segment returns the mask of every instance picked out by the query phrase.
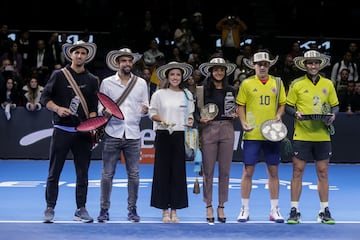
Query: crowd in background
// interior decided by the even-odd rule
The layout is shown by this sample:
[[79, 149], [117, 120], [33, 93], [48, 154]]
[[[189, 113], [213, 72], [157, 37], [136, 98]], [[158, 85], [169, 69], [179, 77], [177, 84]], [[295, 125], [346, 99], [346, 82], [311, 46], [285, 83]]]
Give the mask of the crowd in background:
[[[248, 27], [247, 23], [237, 16], [228, 15], [218, 20], [216, 26], [206, 26], [203, 21], [203, 15], [200, 11], [181, 18], [177, 25], [171, 26], [166, 19], [161, 23], [154, 23], [151, 11], [146, 11], [143, 17], [143, 22], [137, 30], [137, 40], [126, 38], [130, 26], [119, 26], [118, 33], [111, 36], [112, 44], [118, 48], [129, 46], [144, 56], [135, 64], [134, 73], [148, 80], [150, 86], [150, 95], [155, 91], [159, 82], [154, 75], [156, 68], [170, 61], [185, 62], [191, 64], [196, 70], [201, 63], [208, 61], [211, 55], [221, 52], [227, 61], [236, 64], [237, 68], [229, 78], [230, 84], [236, 87], [240, 86], [241, 81], [255, 72], [245, 66], [243, 59], [250, 58], [257, 49], [265, 49], [272, 44], [265, 41], [244, 42]], [[38, 96], [53, 70], [61, 68], [67, 64], [61, 49], [62, 44], [66, 43], [67, 37], [66, 33], [53, 32], [46, 37], [36, 39], [29, 30], [24, 30], [17, 32], [15, 40], [8, 38], [9, 28], [7, 24], [1, 24], [0, 29], [0, 97], [1, 105], [5, 110], [7, 103], [11, 103], [9, 109], [19, 106], [26, 106], [28, 110], [38, 109], [37, 102]], [[340, 99], [340, 111], [351, 114], [360, 111], [360, 82], [358, 86], [360, 53], [356, 41], [350, 41], [346, 49], [337, 49], [337, 53], [343, 53], [339, 56], [332, 56], [331, 64], [323, 70], [323, 74], [334, 82]], [[282, 47], [282, 52], [278, 53], [269, 48], [275, 55], [279, 55], [279, 60], [275, 66], [270, 69], [270, 73], [276, 76], [280, 76], [287, 89], [292, 80], [302, 75], [300, 71], [294, 67], [293, 58], [301, 56], [306, 49], [301, 48], [300, 43], [295, 40], [291, 45]], [[194, 71], [195, 85], [201, 85], [203, 78], [198, 71]], [[324, 52], [323, 46], [314, 42], [309, 48]], [[211, 36], [215, 30], [219, 37], [220, 43], [216, 44]], [[102, 69], [94, 69], [108, 71], [105, 66], [100, 64]], [[103, 44], [93, 41], [98, 44], [100, 52]], [[93, 65], [87, 66], [93, 69], [98, 67]], [[98, 76], [102, 79], [107, 76]], [[106, 51], [105, 45], [103, 51]]]

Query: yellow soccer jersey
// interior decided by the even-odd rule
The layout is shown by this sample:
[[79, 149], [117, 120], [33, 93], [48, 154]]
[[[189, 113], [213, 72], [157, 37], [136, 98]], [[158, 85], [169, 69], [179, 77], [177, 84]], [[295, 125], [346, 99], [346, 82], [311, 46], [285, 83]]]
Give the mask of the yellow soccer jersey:
[[[333, 107], [339, 104], [337, 94], [332, 81], [321, 76], [317, 84], [315, 86], [312, 82], [305, 74], [304, 76], [294, 80], [290, 86], [287, 98], [287, 104], [296, 108], [296, 110], [305, 114], [322, 114], [322, 107], [324, 104], [328, 104]], [[293, 140], [312, 141], [330, 141], [330, 135], [324, 122], [320, 120], [295, 120]]]
[[[262, 135], [260, 129], [262, 123], [267, 120], [271, 119], [275, 119], [276, 114], [277, 110], [276, 107], [277, 105], [276, 100], [277, 88], [276, 81], [275, 77], [269, 75], [269, 80], [264, 84], [259, 80], [257, 76], [252, 76], [246, 79], [242, 82], [237, 95], [236, 102], [239, 105], [245, 106], [246, 110], [246, 120], [248, 124], [253, 121], [254, 123], [250, 125], [255, 125], [253, 130], [249, 132], [244, 132], [243, 137], [244, 140], [266, 140]], [[286, 105], [286, 97], [284, 85], [281, 80], [279, 98], [279, 105]], [[252, 115], [254, 119], [250, 119], [249, 115]]]

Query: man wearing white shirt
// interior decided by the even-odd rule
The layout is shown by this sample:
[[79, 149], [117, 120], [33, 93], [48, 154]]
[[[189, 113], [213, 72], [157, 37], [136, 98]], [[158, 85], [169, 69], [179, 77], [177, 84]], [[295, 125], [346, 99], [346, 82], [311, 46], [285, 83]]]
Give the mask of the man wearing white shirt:
[[[138, 196], [139, 182], [139, 163], [141, 155], [141, 146], [140, 123], [141, 118], [147, 114], [149, 103], [147, 84], [145, 80], [136, 76], [131, 72], [133, 65], [140, 56], [133, 53], [127, 48], [111, 51], [107, 54], [106, 61], [108, 67], [117, 73], [104, 79], [100, 86], [100, 91], [108, 96], [116, 102], [126, 89], [134, 83], [133, 87], [120, 105], [120, 108], [124, 116], [123, 120], [113, 117], [110, 118], [105, 128], [105, 133], [103, 149], [103, 162], [101, 183], [100, 212], [98, 219], [99, 222], [105, 222], [109, 220], [110, 199], [113, 179], [115, 173], [117, 162], [120, 158], [122, 152], [125, 159], [126, 170], [128, 177], [128, 220], [132, 222], [139, 222], [140, 218], [137, 213], [136, 208], [136, 204]], [[98, 110], [99, 114], [111, 116], [111, 111], [105, 108], [99, 103]]]

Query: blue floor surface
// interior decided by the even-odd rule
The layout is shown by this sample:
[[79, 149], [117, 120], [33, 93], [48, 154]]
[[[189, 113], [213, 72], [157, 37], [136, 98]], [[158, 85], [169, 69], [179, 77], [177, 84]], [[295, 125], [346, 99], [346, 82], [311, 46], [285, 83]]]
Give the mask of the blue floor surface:
[[[313, 164], [309, 164], [305, 170], [303, 191], [300, 201], [300, 208], [302, 215], [302, 223], [298, 225], [276, 224], [269, 221], [270, 204], [265, 166], [263, 163], [258, 164], [255, 172], [250, 202], [250, 221], [246, 223], [237, 223], [236, 219], [241, 206], [240, 195], [240, 182], [242, 171], [242, 163], [234, 163], [231, 170], [229, 200], [225, 205], [225, 211], [227, 218], [227, 224], [217, 223], [213, 226], [209, 226], [205, 220], [205, 205], [200, 194], [193, 194], [192, 189], [195, 178], [192, 163], [187, 163], [189, 207], [178, 211], [181, 222], [177, 224], [161, 224], [161, 210], [150, 207], [150, 196], [152, 173], [152, 164], [141, 164], [141, 177], [138, 204], [138, 212], [141, 217], [141, 223], [127, 223], [127, 183], [124, 165], [119, 162], [114, 182], [110, 212], [111, 221], [105, 224], [96, 223], [90, 224], [81, 224], [72, 220], [75, 209], [75, 174], [72, 160], [67, 160], [61, 178], [59, 197], [55, 211], [55, 224], [42, 224], [43, 213], [45, 206], [45, 183], [47, 175], [48, 161], [40, 160], [0, 160], [0, 233], [0, 239], [153, 239], [306, 239], [360, 239], [360, 210], [357, 206], [360, 199], [359, 183], [360, 179], [360, 165], [354, 164], [332, 164], [329, 169], [330, 199], [329, 203], [331, 212], [336, 221], [335, 225], [330, 226], [316, 223], [316, 218], [319, 208], [316, 173]], [[99, 205], [101, 166], [101, 161], [92, 161], [89, 176], [90, 180], [87, 207], [90, 214], [96, 219], [99, 212]], [[290, 206], [290, 184], [292, 168], [291, 164], [281, 164], [279, 169], [281, 182], [280, 191], [280, 207], [282, 215], [287, 219]], [[217, 178], [215, 178], [213, 203], [215, 208], [217, 204]]]

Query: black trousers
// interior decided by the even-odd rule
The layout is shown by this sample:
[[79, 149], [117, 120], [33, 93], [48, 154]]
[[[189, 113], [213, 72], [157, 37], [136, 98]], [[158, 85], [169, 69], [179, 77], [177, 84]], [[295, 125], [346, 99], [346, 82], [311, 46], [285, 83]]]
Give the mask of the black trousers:
[[46, 188], [46, 196], [47, 207], [55, 207], [57, 201], [59, 189], [59, 180], [66, 159], [70, 150], [73, 155], [74, 164], [76, 173], [76, 202], [77, 208], [84, 207], [87, 199], [88, 183], [88, 171], [91, 159], [91, 152], [92, 142], [90, 133], [76, 132], [68, 132], [55, 128], [54, 129], [50, 145], [50, 160]]

